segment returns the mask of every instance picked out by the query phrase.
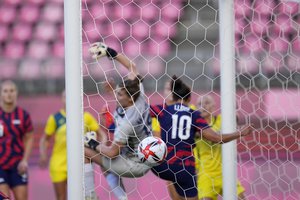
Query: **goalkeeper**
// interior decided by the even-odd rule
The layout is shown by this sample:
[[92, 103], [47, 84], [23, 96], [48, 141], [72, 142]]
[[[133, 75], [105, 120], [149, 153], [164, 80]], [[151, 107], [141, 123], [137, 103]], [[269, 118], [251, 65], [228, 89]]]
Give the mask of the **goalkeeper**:
[[[142, 83], [135, 66], [128, 58], [102, 43], [98, 42], [93, 44], [89, 50], [93, 58], [97, 60], [104, 56], [117, 61], [129, 70], [128, 79], [123, 80], [117, 87], [115, 91], [116, 100], [118, 105], [114, 114], [115, 129], [114, 138], [111, 145], [100, 143], [93, 138], [91, 133], [86, 135], [85, 142], [86, 147], [85, 150], [85, 156], [101, 166], [106, 171], [114, 172], [118, 177], [114, 179], [110, 175], [110, 179], [106, 176], [108, 182], [110, 186], [119, 184], [117, 178], [122, 177], [141, 177], [149, 171], [150, 167], [143, 163], [141, 163], [136, 154], [139, 142], [148, 136], [151, 132], [151, 120], [149, 112], [149, 106], [144, 95]], [[120, 193], [117, 199], [128, 199]]]

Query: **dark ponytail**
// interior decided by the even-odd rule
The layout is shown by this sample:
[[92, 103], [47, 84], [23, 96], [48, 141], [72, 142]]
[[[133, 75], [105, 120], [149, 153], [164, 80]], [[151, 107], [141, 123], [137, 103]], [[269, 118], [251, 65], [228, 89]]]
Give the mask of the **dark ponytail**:
[[172, 77], [171, 84], [170, 82], [171, 86], [172, 96], [174, 101], [183, 100], [188, 100], [191, 96], [191, 91], [189, 87], [179, 78], [175, 75], [173, 75]]

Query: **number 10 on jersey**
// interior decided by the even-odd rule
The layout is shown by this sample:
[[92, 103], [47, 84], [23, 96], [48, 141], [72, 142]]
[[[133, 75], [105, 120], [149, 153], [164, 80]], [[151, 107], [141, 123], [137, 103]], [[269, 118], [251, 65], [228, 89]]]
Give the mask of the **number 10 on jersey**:
[[179, 116], [179, 115], [174, 114], [173, 116], [172, 114], [172, 134], [171, 138], [174, 139], [178, 138], [182, 140], [185, 140], [189, 138], [190, 137], [191, 123], [192, 121], [190, 116], [184, 115]]

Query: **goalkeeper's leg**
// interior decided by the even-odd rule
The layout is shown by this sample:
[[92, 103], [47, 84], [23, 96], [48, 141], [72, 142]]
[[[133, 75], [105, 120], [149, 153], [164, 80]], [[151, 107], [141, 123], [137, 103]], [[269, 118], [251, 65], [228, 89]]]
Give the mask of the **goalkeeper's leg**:
[[117, 198], [119, 200], [127, 200], [127, 196], [125, 190], [121, 177], [109, 171], [105, 173], [105, 176], [108, 183], [114, 194]]
[[86, 162], [84, 167], [85, 173], [85, 200], [98, 200], [98, 198], [95, 191], [94, 173], [93, 167], [91, 163], [86, 159], [85, 158], [85, 162]]
[[[108, 171], [104, 174], [109, 185], [115, 195], [118, 199], [119, 200], [127, 200], [127, 196], [121, 179], [119, 176]], [[88, 160], [90, 162], [94, 162], [101, 166], [102, 166], [102, 155], [93, 150], [89, 148], [85, 148], [85, 152], [86, 160]], [[104, 171], [106, 170], [101, 170]]]

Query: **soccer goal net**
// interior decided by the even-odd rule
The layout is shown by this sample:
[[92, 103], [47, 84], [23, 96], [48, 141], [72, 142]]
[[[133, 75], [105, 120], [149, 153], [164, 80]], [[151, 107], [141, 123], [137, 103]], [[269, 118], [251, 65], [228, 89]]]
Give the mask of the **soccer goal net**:
[[[112, 116], [117, 103], [111, 83], [122, 82], [129, 73], [115, 61], [105, 58], [95, 61], [87, 50], [95, 42], [103, 42], [129, 58], [135, 63], [142, 78], [149, 104], [165, 104], [167, 96], [163, 93], [165, 84], [174, 74], [191, 87], [193, 108], [208, 112], [214, 117], [210, 123], [213, 127], [221, 112], [220, 73], [222, 66], [220, 62], [219, 13], [219, 5], [217, 0], [168, 0], [164, 1], [156, 0], [98, 0], [82, 0], [82, 26], [84, 102], [84, 109], [97, 116], [103, 131], [108, 132], [108, 126], [113, 120]], [[300, 151], [299, 142], [300, 95], [299, 91], [300, 77], [299, 71], [300, 59], [300, 43], [299, 30], [300, 24], [299, 3], [295, 1], [279, 0], [235, 0], [233, 7], [234, 18], [235, 52], [234, 59], [236, 67], [235, 81], [236, 85], [236, 112], [238, 126], [253, 123], [254, 133], [237, 140], [237, 171], [239, 183], [236, 196], [243, 195], [249, 200], [262, 199], [284, 199], [295, 200], [300, 199], [299, 178]], [[222, 159], [219, 145], [196, 139], [201, 145], [197, 151], [199, 155], [196, 159], [198, 178], [204, 178], [202, 183], [197, 184], [199, 197], [222, 197], [222, 179], [221, 166]], [[170, 199], [167, 189], [168, 184], [150, 172], [141, 178], [127, 178], [123, 180], [128, 199]], [[116, 199], [100, 168], [96, 165], [94, 169], [96, 185], [96, 191], [100, 199]], [[204, 101], [208, 97], [214, 100], [214, 109], [205, 108]], [[113, 138], [113, 134], [109, 134], [109, 139]]]

